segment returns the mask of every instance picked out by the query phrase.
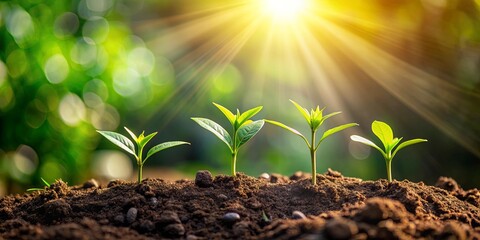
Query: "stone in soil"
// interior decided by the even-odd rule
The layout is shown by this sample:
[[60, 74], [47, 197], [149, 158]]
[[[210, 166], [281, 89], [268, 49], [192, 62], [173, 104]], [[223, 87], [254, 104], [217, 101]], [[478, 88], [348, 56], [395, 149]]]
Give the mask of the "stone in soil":
[[196, 185], [200, 187], [204, 188], [212, 186], [213, 183], [213, 179], [212, 175], [209, 171], [205, 170], [201, 170], [196, 173], [195, 182]]

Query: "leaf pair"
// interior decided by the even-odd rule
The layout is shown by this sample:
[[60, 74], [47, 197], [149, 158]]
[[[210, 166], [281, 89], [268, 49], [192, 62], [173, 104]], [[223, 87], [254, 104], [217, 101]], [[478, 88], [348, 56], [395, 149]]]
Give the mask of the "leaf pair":
[[137, 147], [137, 151], [132, 141], [125, 136], [121, 134], [115, 132], [107, 131], [101, 131], [97, 130], [100, 134], [119, 147], [123, 149], [127, 152], [134, 156], [137, 162], [139, 168], [138, 179], [139, 184], [142, 179], [142, 168], [147, 159], [152, 156], [152, 155], [165, 149], [180, 145], [187, 144], [191, 143], [180, 141], [175, 141], [165, 142], [157, 145], [153, 147], [147, 152], [147, 156], [143, 159], [143, 150], [146, 145], [158, 132], [155, 132], [145, 136], [143, 132], [137, 137], [133, 132], [126, 127], [124, 127], [134, 141]]
[[260, 131], [264, 124], [264, 120], [253, 121], [249, 119], [262, 110], [262, 106], [256, 107], [248, 110], [241, 114], [238, 108], [235, 115], [231, 111], [219, 104], [213, 103], [225, 116], [231, 124], [233, 131], [232, 136], [220, 125], [212, 120], [205, 118], [194, 117], [192, 119], [202, 127], [211, 132], [227, 145], [232, 155], [232, 175], [235, 176], [236, 174], [235, 168], [238, 149], [256, 135]]
[[328, 114], [324, 116], [323, 113], [324, 108], [320, 109], [320, 107], [318, 106], [310, 111], [304, 108], [294, 101], [290, 100], [306, 120], [311, 130], [311, 142], [301, 133], [297, 130], [282, 123], [276, 121], [270, 120], [264, 120], [267, 122], [285, 129], [295, 134], [303, 139], [307, 145], [309, 149], [311, 154], [312, 170], [312, 184], [316, 185], [316, 151], [323, 140], [332, 135], [343, 130], [354, 126], [358, 126], [358, 124], [354, 123], [345, 124], [326, 130], [316, 144], [316, 132], [320, 126], [324, 123], [324, 121], [333, 116], [340, 114], [340, 112], [336, 112]]
[[392, 182], [391, 171], [391, 162], [392, 160], [399, 150], [404, 148], [410, 145], [422, 142], [426, 142], [426, 139], [415, 139], [409, 140], [399, 144], [403, 138], [394, 138], [393, 131], [389, 125], [383, 122], [379, 121], [373, 121], [371, 127], [372, 131], [380, 140], [383, 145], [383, 149], [375, 144], [375, 143], [363, 137], [356, 135], [350, 136], [351, 140], [370, 146], [376, 149], [381, 153], [385, 160], [387, 165], [387, 172], [388, 180]]

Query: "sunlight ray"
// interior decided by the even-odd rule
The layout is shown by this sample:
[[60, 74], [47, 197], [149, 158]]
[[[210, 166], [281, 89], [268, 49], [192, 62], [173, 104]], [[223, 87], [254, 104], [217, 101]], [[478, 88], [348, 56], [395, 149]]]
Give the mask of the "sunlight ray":
[[[480, 133], [471, 130], [478, 129], [474, 126], [478, 124], [479, 112], [468, 112], [468, 109], [479, 109], [473, 105], [480, 102], [480, 96], [467, 93], [447, 82], [423, 71], [389, 54], [356, 35], [346, 30], [334, 25], [319, 20], [319, 25], [330, 32], [341, 45], [344, 46], [343, 50], [348, 53], [352, 60], [367, 74], [386, 90], [424, 118], [478, 156], [480, 156]], [[465, 119], [461, 121], [462, 125], [455, 125], [450, 120], [459, 118]], [[348, 44], [353, 41], [357, 44]], [[463, 96], [468, 96], [468, 100]]]

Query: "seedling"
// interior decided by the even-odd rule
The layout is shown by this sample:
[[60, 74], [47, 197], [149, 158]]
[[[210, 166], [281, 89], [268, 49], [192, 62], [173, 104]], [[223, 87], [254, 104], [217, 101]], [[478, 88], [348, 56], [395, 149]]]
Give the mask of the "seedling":
[[371, 141], [363, 137], [357, 135], [353, 135], [349, 138], [354, 141], [359, 142], [372, 147], [376, 149], [381, 153], [385, 160], [388, 180], [390, 182], [392, 181], [391, 166], [392, 160], [398, 151], [403, 148], [410, 145], [422, 142], [427, 142], [427, 139], [415, 139], [409, 140], [399, 144], [402, 138], [394, 138], [392, 129], [388, 124], [380, 121], [373, 121], [371, 127], [374, 134], [379, 138], [383, 145], [384, 149], [381, 148]]
[[262, 106], [261, 106], [250, 109], [241, 114], [237, 108], [237, 113], [234, 115], [231, 111], [217, 103], [213, 103], [226, 117], [229, 121], [233, 130], [232, 136], [221, 126], [215, 122], [209, 119], [195, 117], [191, 119], [196, 122], [202, 127], [211, 132], [227, 145], [231, 153], [231, 172], [232, 176], [236, 176], [236, 163], [238, 151], [240, 147], [256, 135], [260, 131], [264, 124], [264, 120], [253, 121], [249, 119], [262, 110]]
[[143, 150], [145, 146], [157, 133], [157, 132], [152, 133], [144, 137], [144, 131], [138, 137], [130, 130], [126, 127], [124, 127], [129, 134], [135, 142], [137, 146], [135, 150], [134, 144], [128, 138], [121, 134], [115, 132], [107, 131], [102, 131], [96, 130], [98, 132], [110, 141], [127, 152], [135, 157], [138, 168], [138, 183], [141, 183], [142, 179], [143, 164], [147, 161], [146, 160], [154, 154], [163, 150], [169, 148], [180, 145], [186, 144], [190, 145], [190, 143], [181, 141], [171, 141], [162, 143], [150, 148], [145, 159], [143, 159]]
[[312, 109], [309, 113], [307, 109], [300, 106], [299, 104], [292, 100], [290, 100], [295, 106], [305, 119], [310, 127], [311, 133], [311, 142], [309, 142], [307, 138], [297, 130], [282, 123], [276, 121], [268, 120], [264, 120], [267, 122], [276, 125], [285, 129], [295, 134], [303, 139], [309, 149], [311, 158], [312, 174], [312, 184], [316, 186], [316, 152], [321, 142], [330, 136], [338, 132], [343, 130], [355, 126], [359, 125], [356, 123], [351, 123], [345, 124], [326, 130], [323, 134], [317, 144], [316, 141], [316, 133], [319, 128], [323, 123], [326, 120], [331, 117], [341, 113], [342, 112], [336, 112], [323, 116], [323, 111], [325, 108], [321, 109], [317, 105], [316, 109]]
[[[44, 188], [30, 188], [25, 191], [43, 191], [46, 189]], [[50, 185], [46, 180], [41, 177], [42, 178], [40, 178], [46, 187], [49, 188], [50, 186]]]

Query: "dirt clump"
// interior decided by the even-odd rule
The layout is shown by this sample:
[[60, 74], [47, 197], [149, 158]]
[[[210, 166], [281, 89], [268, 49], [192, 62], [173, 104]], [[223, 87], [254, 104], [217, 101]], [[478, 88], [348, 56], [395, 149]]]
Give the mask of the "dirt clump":
[[100, 186], [92, 179], [80, 186], [68, 187], [63, 181], [58, 181], [45, 190], [21, 195], [10, 195], [0, 199], [0, 238], [11, 239], [156, 239], [164, 238], [177, 239], [419, 239], [480, 239], [480, 194], [477, 189], [463, 190], [453, 179], [441, 177], [434, 187], [408, 181], [364, 181], [360, 179], [345, 177], [340, 173], [329, 169], [327, 173], [317, 175], [317, 186], [312, 186], [309, 174], [298, 172], [289, 177], [276, 174], [263, 174], [258, 179], [240, 173], [235, 177], [221, 175], [213, 177], [208, 171], [199, 171], [195, 180], [164, 181], [160, 179], [146, 179], [140, 184], [118, 180], [112, 181], [106, 186]]

